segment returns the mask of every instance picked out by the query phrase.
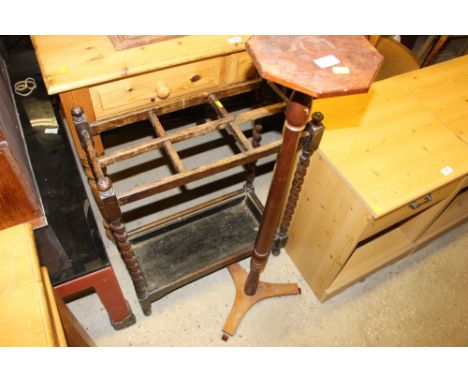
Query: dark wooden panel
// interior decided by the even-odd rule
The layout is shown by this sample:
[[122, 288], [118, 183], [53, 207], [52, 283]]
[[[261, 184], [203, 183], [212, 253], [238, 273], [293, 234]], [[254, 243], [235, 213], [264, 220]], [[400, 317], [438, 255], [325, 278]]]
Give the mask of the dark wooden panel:
[[45, 221], [38, 192], [35, 184], [25, 146], [24, 139], [10, 88], [10, 85], [4, 62], [0, 59], [0, 183], [0, 229], [21, 223], [29, 222], [35, 227], [43, 225]]
[[20, 223], [31, 222], [34, 227], [43, 224], [42, 220], [43, 214], [32, 193], [24, 179], [15, 159], [8, 148], [0, 150], [0, 172], [1, 176], [0, 181], [0, 230]]
[[10, 83], [4, 62], [0, 60], [0, 139], [4, 144], [0, 143], [0, 147], [7, 145], [9, 146], [17, 161], [22, 174], [28, 184], [30, 185], [31, 189], [35, 189], [35, 184], [26, 151], [25, 143], [12, 92], [10, 87]]

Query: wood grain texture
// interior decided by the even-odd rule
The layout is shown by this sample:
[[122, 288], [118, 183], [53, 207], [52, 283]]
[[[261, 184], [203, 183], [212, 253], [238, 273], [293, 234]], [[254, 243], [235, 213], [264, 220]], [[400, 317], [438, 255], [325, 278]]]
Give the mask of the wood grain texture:
[[223, 327], [223, 332], [225, 333], [222, 338], [223, 340], [227, 340], [229, 336], [233, 336], [235, 333], [239, 324], [248, 311], [258, 302], [268, 298], [292, 295], [299, 295], [301, 291], [297, 284], [275, 284], [263, 282], [259, 282], [257, 293], [251, 296], [245, 294], [243, 288], [247, 278], [247, 272], [237, 263], [229, 266], [228, 268], [236, 288], [236, 295], [229, 314]]
[[132, 189], [121, 194], [118, 198], [121, 205], [135, 201], [188, 183], [229, 169], [238, 166], [255, 161], [261, 158], [272, 154], [278, 151], [282, 143], [280, 139], [266, 145], [250, 151], [241, 153], [204, 165], [195, 168], [187, 171], [166, 177], [162, 179], [137, 186]]
[[[241, 146], [242, 150], [247, 151], [253, 149], [252, 145], [241, 130], [236, 122], [228, 122], [227, 127], [228, 131], [234, 136], [236, 140]], [[215, 94], [211, 94], [208, 98], [208, 102], [213, 108], [217, 114], [219, 118], [224, 118], [229, 116], [228, 112], [223, 105], [220, 100]]]
[[[104, 119], [91, 123], [94, 133], [100, 133], [132, 123], [147, 119], [147, 114], [152, 111], [159, 115], [165, 114], [193, 106], [199, 105], [206, 102], [206, 99], [212, 92], [204, 91], [190, 96], [180, 97], [159, 102], [155, 105], [150, 106], [134, 112], [130, 112], [120, 116], [116, 116]], [[219, 98], [227, 97], [254, 90], [259, 88], [261, 79], [256, 77], [255, 79], [219, 87], [215, 91]]]
[[287, 201], [284, 210], [281, 222], [277, 231], [275, 238], [273, 249], [273, 254], [279, 254], [280, 249], [284, 244], [287, 237], [289, 226], [293, 215], [297, 205], [298, 200], [307, 170], [310, 163], [310, 158], [319, 146], [321, 139], [323, 135], [324, 127], [322, 123], [323, 117], [321, 113], [317, 112], [312, 115], [312, 121], [306, 127], [307, 133], [303, 138], [301, 154], [298, 159], [297, 164], [290, 187]]
[[64, 302], [62, 298], [56, 294], [55, 295], [56, 302], [58, 310], [64, 329], [67, 342], [70, 347], [94, 347], [97, 345], [95, 343], [76, 318]]
[[[372, 240], [359, 244], [353, 252], [348, 261], [332, 283], [326, 290], [323, 298], [329, 298], [350, 285], [359, 280], [389, 264], [394, 262], [407, 255], [413, 253], [416, 249], [418, 244], [417, 239], [426, 232], [428, 227], [437, 220], [436, 226], [442, 221], [437, 221], [439, 216], [444, 213], [450, 203], [460, 191], [462, 187], [464, 179], [458, 179], [451, 189], [452, 193], [443, 200], [411, 218], [406, 220], [402, 218], [399, 223], [389, 230], [384, 230]], [[457, 214], [459, 218], [454, 218], [454, 222], [459, 222], [461, 216], [468, 217], [468, 210], [466, 207], [460, 209]], [[452, 225], [444, 223], [444, 232]]]
[[[185, 64], [119, 80], [104, 84], [90, 87], [90, 93], [97, 118], [103, 118], [158, 104], [159, 101], [215, 88], [221, 83], [221, 69], [224, 62], [224, 57], [213, 58]], [[165, 88], [165, 93], [161, 92], [161, 88]]]
[[415, 72], [406, 73], [393, 78], [392, 80], [406, 95], [410, 96], [418, 102], [422, 107], [428, 111], [465, 142], [468, 143], [468, 125], [466, 122], [468, 118], [468, 55], [460, 57], [424, 68]]
[[[185, 171], [185, 167], [182, 161], [174, 147], [172, 143], [168, 141], [163, 144], [164, 149], [176, 171], [180, 173]], [[149, 119], [158, 137], [165, 137], [166, 133], [161, 123], [154, 112], [148, 113]]]
[[107, 37], [109, 37], [113, 44], [116, 50], [121, 50], [133, 48], [146, 45], [163, 41], [168, 40], [174, 38], [183, 37], [176, 35], [111, 35]]
[[[239, 52], [245, 50], [245, 42], [249, 36], [228, 36], [224, 35], [196, 36], [188, 36], [173, 39], [132, 49], [116, 51], [108, 36], [91, 36], [32, 36], [32, 40], [47, 90], [49, 94], [55, 94], [86, 87], [101, 83], [178, 65], [193, 61]], [[232, 41], [231, 37], [239, 37]]]
[[62, 322], [58, 307], [60, 303], [59, 298], [55, 293], [51, 283], [48, 271], [46, 267], [42, 266], [41, 271], [42, 279], [45, 291], [48, 308], [50, 314], [50, 318], [52, 323], [54, 340], [57, 345], [63, 347], [68, 346], [64, 329], [64, 325]]
[[21, 223], [30, 222], [35, 227], [39, 227], [45, 224], [44, 212], [33, 190], [26, 180], [15, 158], [8, 147], [4, 147], [0, 152], [0, 172], [1, 176], [0, 187], [0, 229], [10, 227]]
[[99, 158], [100, 165], [104, 167], [116, 162], [134, 157], [143, 153], [160, 148], [166, 142], [175, 143], [225, 128], [229, 122], [239, 124], [248, 121], [276, 114], [283, 110], [285, 103], [274, 104], [247, 111], [236, 115], [232, 115], [212, 121], [196, 126], [190, 127], [173, 133], [167, 134], [163, 137], [159, 137], [143, 143], [132, 145]]
[[63, 346], [63, 340], [60, 325], [50, 308], [49, 304], [53, 303], [53, 296], [48, 296], [39, 264], [32, 228], [30, 224], [21, 224], [0, 231], [0, 304], [2, 311], [0, 318], [0, 346]]
[[448, 230], [468, 220], [468, 190], [464, 189], [455, 196], [441, 212], [437, 214], [437, 218], [432, 221], [427, 230], [424, 231], [422, 235], [419, 236], [416, 242], [417, 244], [417, 249], [425, 245]]
[[404, 220], [425, 210], [433, 206], [443, 200], [447, 200], [457, 187], [461, 179], [457, 179], [437, 189], [427, 192], [426, 195], [430, 194], [431, 200], [427, 202], [423, 200], [425, 198], [423, 197], [413, 200], [418, 203], [418, 208], [411, 208], [410, 204], [405, 204], [401, 207], [373, 221], [367, 226], [365, 231], [362, 235], [362, 239], [365, 239], [379, 232], [392, 225]]
[[285, 112], [286, 119], [283, 126], [282, 141], [276, 160], [276, 164], [274, 169], [262, 218], [255, 242], [255, 244], [250, 263], [250, 270], [245, 285], [244, 290], [245, 294], [251, 296], [256, 293], [260, 277], [260, 272], [265, 268], [273, 243], [277, 227], [280, 221], [284, 205], [288, 195], [289, 180], [294, 166], [294, 161], [297, 151], [302, 131], [304, 130], [311, 111], [312, 97], [308, 95], [298, 92], [294, 92], [289, 99]]
[[319, 298], [323, 301], [331, 297], [357, 281], [378, 270], [384, 266], [396, 261], [412, 252], [415, 248], [415, 244], [409, 240], [398, 227], [384, 234], [375, 239], [357, 248], [350, 257], [349, 261], [341, 272], [337, 276], [332, 283]]
[[30, 222], [36, 228], [46, 223], [45, 216], [36, 184], [34, 178], [28, 155], [21, 125], [11, 89], [5, 62], [0, 57], [0, 229], [26, 222]]
[[[457, 80], [464, 77], [463, 60], [458, 59], [448, 64], [415, 71], [375, 83], [367, 94], [315, 101], [315, 107], [324, 113], [328, 125], [319, 150], [321, 161], [314, 157], [312, 163], [318, 169], [306, 177], [304, 189], [298, 204], [299, 208], [292, 222], [287, 250], [296, 265], [319, 299], [323, 301], [371, 273], [411, 253], [434, 238], [468, 218], [467, 169], [468, 145], [456, 136], [440, 118], [435, 116], [437, 105], [428, 103], [438, 87], [444, 91], [436, 94], [441, 105], [449, 106], [454, 99], [456, 104], [464, 99]], [[339, 208], [340, 203], [352, 207], [352, 212]], [[415, 200], [419, 206], [413, 210], [408, 204]], [[424, 202], [424, 196], [430, 194], [433, 199]], [[449, 91], [453, 86], [455, 96]], [[418, 81], [422, 73], [423, 81]]]
[[[468, 154], [468, 146], [454, 135], [442, 122], [428, 111], [415, 99], [406, 95], [394, 82], [392, 78], [374, 84], [368, 94], [350, 96], [316, 101], [316, 108], [322, 111], [327, 121], [327, 130], [324, 135], [321, 145], [323, 152], [338, 170], [347, 183], [351, 185], [370, 210], [375, 218], [385, 215], [466, 174], [468, 170], [468, 163], [465, 159]], [[452, 168], [452, 172], [445, 176], [441, 170], [448, 166]]]
[[[255, 36], [249, 39], [246, 46], [259, 73], [263, 78], [317, 98], [359, 93], [366, 92], [374, 79], [384, 59], [369, 42], [362, 36], [282, 36]], [[313, 60], [332, 55], [339, 60], [338, 64], [320, 68]], [[347, 68], [345, 72], [341, 74], [334, 71], [334, 66]]]
[[330, 285], [346, 262], [359, 241], [361, 234], [371, 219], [370, 214], [352, 191], [344, 184], [342, 180], [326, 160], [320, 148], [311, 159], [308, 174], [303, 185], [302, 193], [299, 198], [297, 210], [291, 222], [286, 250], [306, 281], [317, 296], [321, 298], [326, 288]]
[[[62, 116], [64, 116], [67, 122], [68, 128], [70, 129], [73, 139], [75, 147], [82, 162], [83, 166], [87, 167], [84, 151], [82, 150], [78, 135], [74, 126], [71, 111], [74, 106], [80, 106], [83, 110], [87, 120], [90, 123], [96, 120], [96, 117], [89, 93], [89, 90], [85, 88], [69, 92], [60, 93], [60, 101]], [[97, 153], [101, 155], [104, 151], [101, 139], [99, 135], [95, 135], [93, 138]]]

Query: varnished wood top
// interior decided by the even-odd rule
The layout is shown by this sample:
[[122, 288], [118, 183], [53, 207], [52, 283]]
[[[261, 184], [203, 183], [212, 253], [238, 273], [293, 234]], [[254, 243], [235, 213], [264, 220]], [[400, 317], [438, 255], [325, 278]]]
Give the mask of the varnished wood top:
[[395, 83], [400, 87], [404, 93], [409, 95], [416, 99], [421, 105], [449, 128], [462, 139], [468, 143], [468, 55], [467, 55], [435, 65], [429, 66], [415, 72], [410, 72], [394, 78]]
[[253, 36], [247, 43], [247, 49], [260, 75], [264, 78], [317, 98], [360, 93], [366, 92], [374, 79], [383, 61], [383, 57], [375, 49], [363, 36]]
[[[460, 74], [468, 71], [468, 57], [466, 57], [374, 83], [367, 94], [317, 100], [313, 110], [323, 112], [326, 129], [320, 147], [325, 158], [335, 167], [358, 196], [367, 204], [374, 217], [379, 217], [404, 206], [430, 192], [468, 174], [468, 145], [449, 128], [454, 124], [468, 126], [466, 107], [461, 111], [457, 110], [468, 100], [468, 84], [464, 78], [465, 86], [460, 85]], [[445, 119], [439, 115], [439, 106], [446, 110], [446, 115], [454, 117]], [[437, 96], [438, 104], [430, 103], [431, 96]]]
[[117, 51], [108, 36], [101, 35], [99, 36], [32, 36], [32, 40], [47, 90], [49, 94], [55, 94], [155, 70], [202, 59], [227, 54], [245, 49], [245, 42], [249, 36], [187, 36], [154, 43], [134, 48]]
[[31, 224], [21, 224], [0, 231], [0, 346], [65, 346], [66, 342], [60, 322], [53, 320], [52, 301], [55, 305], [54, 297], [49, 295], [42, 278], [34, 240]]

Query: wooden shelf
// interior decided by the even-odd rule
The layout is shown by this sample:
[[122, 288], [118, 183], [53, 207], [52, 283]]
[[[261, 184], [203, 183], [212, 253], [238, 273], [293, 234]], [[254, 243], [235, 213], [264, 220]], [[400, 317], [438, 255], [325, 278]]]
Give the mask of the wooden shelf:
[[468, 218], [468, 188], [465, 188], [454, 198], [448, 206], [426, 231], [417, 241], [417, 245], [421, 246], [427, 243], [443, 233], [461, 223]]
[[348, 261], [330, 286], [325, 290], [326, 298], [328, 298], [361, 279], [390, 263], [395, 261], [408, 254], [414, 249], [415, 244], [408, 239], [401, 227], [397, 227], [384, 234], [357, 247], [350, 257]]

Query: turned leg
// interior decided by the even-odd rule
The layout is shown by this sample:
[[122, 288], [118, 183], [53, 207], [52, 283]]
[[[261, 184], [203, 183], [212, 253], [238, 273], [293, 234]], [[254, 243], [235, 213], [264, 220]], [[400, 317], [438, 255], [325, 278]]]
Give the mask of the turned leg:
[[89, 167], [90, 166], [84, 166], [84, 170], [86, 175], [88, 178], [88, 183], [92, 192], [94, 199], [103, 219], [103, 224], [107, 238], [114, 242], [114, 239], [111, 231], [110, 226], [108, 221], [106, 221], [104, 212], [101, 200], [99, 196], [99, 191], [97, 187], [97, 184], [95, 180]]
[[88, 160], [89, 165], [95, 179], [97, 179], [97, 186], [105, 220], [108, 220], [113, 237], [132, 279], [137, 295], [140, 300], [146, 298], [147, 294], [146, 282], [131, 244], [128, 240], [127, 234], [122, 219], [122, 214], [118, 200], [112, 187], [112, 183], [109, 177], [105, 176], [99, 164], [91, 136], [89, 126], [84, 117], [81, 107], [74, 107], [72, 111], [74, 124], [79, 135], [81, 144]]
[[[263, 119], [260, 119], [252, 121], [252, 148], [259, 148], [262, 139], [263, 123]], [[247, 169], [246, 182], [244, 186], [245, 191], [249, 192], [254, 190], [254, 181], [256, 174], [256, 169], [257, 161], [247, 164], [246, 169]], [[254, 99], [253, 103], [255, 107], [261, 107], [264, 102], [264, 97], [263, 93], [261, 89], [257, 89], [254, 93]]]
[[304, 129], [309, 116], [312, 101], [312, 97], [299, 92], [294, 92], [291, 96], [286, 109], [286, 119], [283, 131], [283, 142], [279, 152], [262, 219], [257, 236], [250, 264], [250, 271], [246, 281], [244, 290], [246, 295], [253, 296], [256, 292], [259, 280], [260, 273], [265, 267], [274, 237], [276, 229], [282, 213], [281, 207], [286, 196], [289, 179], [301, 133]]
[[[88, 183], [95, 201], [103, 219], [103, 223], [106, 235], [109, 239], [113, 241], [113, 237], [108, 222], [106, 221], [101, 200], [100, 201], [99, 191], [97, 187], [97, 178], [90, 163], [89, 157], [85, 150], [82, 149], [79, 153], [85, 175], [88, 179]], [[94, 138], [90, 126], [86, 121], [86, 117], [81, 108], [80, 119], [76, 119], [73, 115], [73, 109], [72, 107], [71, 118], [73, 127], [72, 132], [73, 139], [75, 143], [81, 145], [81, 137], [79, 136], [77, 124], [85, 122], [87, 125], [87, 131], [92, 138], [93, 146], [97, 153], [95, 143], [97, 139], [102, 152], [102, 144], [98, 136]], [[106, 174], [106, 168], [101, 169], [103, 174]], [[78, 145], [77, 150], [81, 148]]]
[[310, 158], [319, 145], [323, 134], [324, 128], [322, 123], [323, 119], [323, 115], [319, 112], [315, 112], [312, 116], [312, 121], [307, 124], [307, 134], [303, 142], [302, 152], [301, 153], [290, 190], [288, 199], [280, 226], [278, 229], [273, 243], [272, 254], [276, 256], [280, 254], [280, 250], [286, 244], [289, 226], [297, 204], [299, 196], [307, 171], [310, 162]]
[[[133, 282], [137, 295], [140, 300], [146, 298], [147, 294], [146, 283], [135, 254], [129, 241], [127, 235], [124, 225], [121, 220], [121, 215], [120, 208], [116, 208], [116, 201], [111, 200], [115, 195], [112, 190], [112, 194], [109, 199], [104, 201], [106, 210], [112, 210], [116, 217], [110, 221], [110, 227], [117, 246]], [[103, 190], [104, 193], [107, 190]]]
[[301, 93], [293, 93], [286, 109], [286, 120], [283, 132], [283, 142], [277, 158], [276, 165], [269, 191], [262, 219], [257, 236], [250, 265], [250, 271], [248, 275], [237, 263], [228, 267], [236, 287], [236, 296], [231, 310], [223, 328], [222, 340], [227, 340], [229, 336], [234, 334], [242, 318], [253, 305], [266, 298], [300, 294], [300, 288], [295, 284], [274, 284], [263, 282], [259, 280], [260, 273], [265, 267], [270, 250], [275, 231], [281, 216], [281, 211], [286, 194], [293, 162], [296, 154], [301, 133], [304, 128], [309, 115], [312, 99], [311, 97]]
[[[253, 122], [252, 143], [252, 147], [256, 148], [260, 146], [260, 144], [262, 137], [262, 132], [263, 128], [261, 119]], [[256, 166], [257, 162], [253, 162], [247, 165], [247, 174], [245, 186], [244, 186], [246, 191], [250, 191], [254, 189], [253, 183], [255, 178]]]
[[[97, 189], [96, 182], [84, 151], [81, 146], [80, 139], [78, 135], [71, 111], [74, 105], [78, 104], [83, 106], [86, 116], [88, 120], [94, 121], [95, 119], [94, 111], [90, 100], [87, 88], [69, 92], [64, 92], [60, 94], [60, 101], [62, 114], [65, 118], [68, 125], [69, 131], [71, 137], [70, 142], [75, 148], [82, 165], [85, 174], [88, 179], [88, 183], [92, 192], [92, 194], [102, 215], [102, 207]], [[104, 151], [102, 142], [99, 134], [93, 135], [92, 131], [90, 130], [94, 145], [97, 155], [101, 155]], [[104, 219], [103, 223], [106, 235], [109, 239], [113, 240], [110, 230], [108, 222]], [[107, 172], [103, 169], [104, 175]]]

